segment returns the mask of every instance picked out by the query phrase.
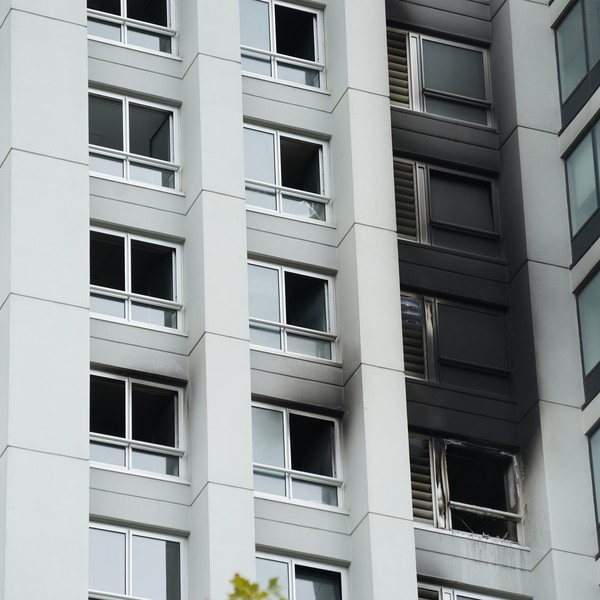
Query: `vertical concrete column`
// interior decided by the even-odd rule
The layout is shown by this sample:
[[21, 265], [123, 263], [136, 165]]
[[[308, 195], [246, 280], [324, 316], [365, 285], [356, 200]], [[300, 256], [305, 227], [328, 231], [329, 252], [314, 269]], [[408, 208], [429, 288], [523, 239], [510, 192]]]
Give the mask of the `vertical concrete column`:
[[248, 315], [247, 290], [246, 243], [243, 161], [242, 102], [239, 41], [238, 0], [180, 2], [180, 14], [184, 88], [182, 115], [184, 189], [187, 196], [186, 242], [185, 247], [186, 314], [189, 331], [190, 382], [189, 386], [192, 499], [192, 526], [189, 544], [189, 597], [224, 598], [229, 587], [229, 581], [237, 570], [252, 578], [254, 571], [254, 514], [253, 510]]
[[88, 463], [89, 315], [87, 310], [89, 281], [87, 252], [89, 226], [87, 148], [87, 57], [85, 9], [81, 2], [70, 0], [50, 4], [24, 0], [0, 4], [0, 599], [9, 600], [28, 598], [59, 598], [79, 600], [87, 595]]
[[348, 478], [347, 493], [352, 533], [352, 564], [350, 570], [350, 585], [353, 595], [365, 599], [392, 597], [416, 599], [416, 566], [410, 490], [407, 420], [403, 367], [400, 296], [395, 223], [390, 112], [387, 72], [385, 1], [367, 2], [360, 0], [333, 0], [328, 3], [326, 15], [328, 47], [329, 83], [332, 91], [333, 133], [331, 144], [334, 209], [338, 231], [338, 254], [339, 270], [336, 282], [340, 339], [344, 369], [344, 394], [347, 411], [344, 423], [344, 453]]

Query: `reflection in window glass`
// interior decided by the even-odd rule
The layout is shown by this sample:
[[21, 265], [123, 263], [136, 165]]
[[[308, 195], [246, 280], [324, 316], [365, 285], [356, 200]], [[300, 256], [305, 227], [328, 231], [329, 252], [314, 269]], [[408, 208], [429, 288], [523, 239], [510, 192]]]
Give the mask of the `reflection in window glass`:
[[108, 531], [100, 529], [90, 528], [89, 533], [89, 589], [119, 594], [124, 594], [126, 590], [125, 569], [125, 534], [120, 532]]
[[579, 2], [572, 9], [556, 30], [560, 81], [561, 97], [563, 101], [568, 97], [583, 78], [587, 72], [585, 49], [583, 42], [583, 20], [581, 3]]
[[297, 565], [295, 569], [296, 600], [341, 600], [341, 579], [339, 573], [331, 572], [304, 566]]
[[591, 454], [594, 489], [596, 512], [596, 521], [600, 526], [600, 430], [598, 429], [590, 436], [590, 448]]
[[280, 587], [280, 591], [284, 598], [289, 599], [288, 580], [289, 582], [288, 565], [286, 562], [271, 560], [263, 558], [256, 558], [256, 571], [257, 581], [262, 588], [267, 588], [269, 581], [273, 578], [277, 578]]
[[597, 188], [592, 135], [591, 131], [579, 144], [566, 160], [572, 234], [575, 235], [597, 209]]
[[137, 597], [155, 600], [180, 600], [180, 567], [179, 544], [175, 542], [133, 535], [132, 540], [132, 595]]
[[253, 442], [254, 462], [280, 467], [284, 466], [283, 416], [282, 412], [255, 407], [252, 408], [253, 429]]
[[600, 361], [600, 275], [598, 272], [589, 282], [578, 295], [577, 299], [579, 312], [579, 319], [581, 343], [582, 348], [584, 372], [586, 376], [593, 370]]

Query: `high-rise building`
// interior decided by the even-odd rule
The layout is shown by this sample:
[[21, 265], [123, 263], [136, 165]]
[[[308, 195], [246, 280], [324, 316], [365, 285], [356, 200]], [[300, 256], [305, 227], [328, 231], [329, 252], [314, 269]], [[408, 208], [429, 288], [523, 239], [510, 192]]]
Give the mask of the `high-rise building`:
[[0, 600], [225, 600], [234, 572], [263, 583], [277, 576], [287, 600], [599, 600], [600, 496], [600, 34], [600, 0], [86, 0], [0, 0]]

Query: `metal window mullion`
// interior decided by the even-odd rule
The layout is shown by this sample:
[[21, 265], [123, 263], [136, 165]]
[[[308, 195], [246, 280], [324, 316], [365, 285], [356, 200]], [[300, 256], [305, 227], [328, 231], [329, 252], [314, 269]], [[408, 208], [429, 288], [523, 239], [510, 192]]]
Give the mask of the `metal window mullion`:
[[127, 529], [125, 538], [126, 542], [126, 556], [125, 573], [126, 595], [131, 596], [133, 591], [132, 588], [132, 568], [133, 558], [132, 560], [133, 548], [132, 540], [133, 534], [131, 529]]
[[277, 61], [275, 57], [276, 47], [276, 34], [275, 13], [275, 9], [273, 1], [269, 0], [268, 3], [269, 32], [270, 74], [271, 77], [277, 77]]
[[[582, 15], [582, 30], [584, 51], [586, 71], [586, 76], [589, 75], [592, 65], [590, 65], [590, 59], [588, 49], [588, 42], [587, 22], [586, 15], [586, 4], [587, 0], [580, 0], [581, 5], [582, 9], [581, 13]], [[585, 78], [585, 75], [582, 80], [582, 82]], [[574, 8], [574, 4], [572, 8]]]
[[287, 352], [287, 316], [285, 308], [286, 307], [285, 272], [283, 267], [278, 267], [279, 281], [280, 322], [280, 341], [282, 350]]
[[330, 197], [326, 194], [319, 194], [285, 187], [281, 185], [264, 182], [255, 179], [245, 178], [246, 187], [254, 189], [261, 190], [265, 188], [284, 195], [310, 201], [319, 202], [326, 205], [330, 202]]
[[284, 457], [285, 479], [286, 497], [291, 499], [292, 495], [291, 459], [291, 431], [289, 419], [289, 409], [282, 409], [283, 433]]
[[435, 302], [433, 299], [423, 297], [424, 327], [424, 341], [426, 361], [426, 380], [434, 382], [438, 380], [437, 365], [437, 314]]
[[430, 197], [429, 176], [429, 172], [426, 166], [420, 163], [415, 163], [416, 177], [416, 199], [417, 229], [418, 241], [426, 244], [430, 244], [430, 232], [429, 228], [430, 214], [429, 203]]
[[275, 179], [276, 191], [275, 189], [276, 209], [277, 213], [282, 213], [283, 206], [282, 193], [282, 165], [280, 132], [276, 130], [274, 132], [274, 154], [273, 158], [274, 162]]
[[[132, 311], [131, 307], [132, 301], [131, 294], [132, 288], [131, 271], [132, 273], [131, 264], [132, 257], [131, 246], [131, 237], [127, 233], [124, 237], [125, 244], [124, 242], [125, 280], [125, 292], [127, 295], [125, 302], [125, 319], [129, 321], [131, 318]], [[128, 179], [128, 172], [127, 177]]]
[[[487, 99], [483, 100], [473, 97], [457, 94], [423, 86], [423, 95], [426, 96], [438, 98], [479, 108], [484, 108], [487, 110], [491, 110], [491, 102]], [[486, 88], [486, 96], [490, 97], [488, 91]]]
[[450, 494], [448, 472], [447, 472], [446, 449], [446, 444], [442, 439], [432, 438], [432, 444], [434, 447], [434, 451], [436, 475], [436, 493], [435, 495], [438, 513], [443, 507], [444, 514], [440, 516], [440, 522], [437, 526], [448, 530], [452, 530], [451, 513], [449, 503]]
[[521, 521], [521, 515], [518, 513], [512, 513], [508, 511], [503, 511], [486, 507], [464, 503], [462, 502], [449, 500], [448, 505], [451, 509], [456, 509], [475, 514], [483, 514], [490, 517], [516, 522], [517, 523]]
[[[590, 132], [591, 134], [592, 147], [594, 167], [595, 174], [596, 192], [596, 208], [600, 207], [600, 164], [599, 162], [600, 158], [597, 151], [597, 130], [600, 130], [600, 122], [593, 126]], [[567, 189], [568, 187], [568, 178], [567, 180]], [[582, 226], [580, 230], [584, 227]]]
[[133, 388], [131, 380], [128, 378], [125, 383], [125, 430], [127, 442], [126, 453], [126, 468], [131, 469], [132, 467], [132, 453], [131, 442], [133, 438], [132, 431], [132, 402]]
[[423, 79], [422, 42], [421, 37], [416, 34], [409, 34], [407, 47], [409, 70], [409, 93], [411, 106], [412, 110], [423, 112], [424, 104], [422, 95]]

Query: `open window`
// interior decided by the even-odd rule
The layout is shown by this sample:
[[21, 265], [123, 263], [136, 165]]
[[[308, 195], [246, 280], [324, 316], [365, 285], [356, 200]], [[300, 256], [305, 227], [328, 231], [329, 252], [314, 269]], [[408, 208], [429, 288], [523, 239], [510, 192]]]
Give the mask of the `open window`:
[[414, 520], [440, 528], [474, 534], [514, 542], [519, 542], [519, 526], [521, 519], [519, 503], [518, 462], [514, 454], [491, 448], [455, 441], [410, 434], [410, 447], [411, 481]]
[[134, 235], [99, 229], [92, 229], [90, 236], [90, 261], [91, 289], [90, 308], [93, 313], [110, 317], [143, 323], [154, 326], [176, 329], [180, 327], [180, 314], [182, 306], [178, 301], [180, 294], [178, 289], [179, 273], [178, 247], [170, 244], [154, 242]]
[[331, 308], [332, 304], [332, 283], [330, 278], [307, 273], [284, 267], [265, 264], [252, 261], [248, 266], [250, 326], [250, 343], [254, 345], [292, 353], [330, 360], [335, 358], [335, 349]]
[[418, 600], [499, 600], [498, 596], [481, 595], [483, 594], [463, 590], [455, 589], [443, 586], [429, 584], [419, 581], [418, 584]]
[[322, 32], [322, 11], [316, 10], [303, 6], [271, 0], [240, 0], [241, 41], [242, 69], [247, 72], [308, 86], [319, 88], [324, 86], [324, 76]]
[[167, 107], [131, 99], [113, 94], [95, 92], [89, 94], [89, 142], [90, 146], [89, 165], [92, 173], [134, 181], [155, 187], [176, 188], [179, 169], [175, 162], [175, 149], [174, 130], [175, 111]]
[[266, 587], [271, 579], [277, 578], [283, 596], [288, 600], [342, 600], [345, 596], [344, 590], [345, 584], [343, 571], [329, 566], [325, 566], [319, 563], [315, 563], [260, 553], [256, 559], [256, 567], [257, 581], [261, 587]]
[[173, 9], [170, 0], [87, 0], [88, 18], [88, 35], [102, 39], [163, 53], [173, 53], [175, 49], [175, 31], [173, 27]]
[[443, 40], [388, 27], [388, 48], [390, 99], [393, 105], [454, 119], [486, 126], [492, 126], [490, 78], [487, 49]]
[[394, 157], [394, 173], [397, 233], [401, 238], [492, 258], [501, 258], [501, 239], [494, 182], [487, 178], [439, 168]]
[[179, 538], [125, 528], [94, 523], [89, 526], [89, 599], [124, 598], [133, 597], [140, 600], [182, 600], [183, 575], [182, 566], [185, 562], [182, 555], [183, 541]]
[[307, 502], [336, 506], [341, 504], [341, 481], [338, 464], [339, 450], [338, 422], [334, 419], [298, 411], [259, 404], [255, 404], [252, 408], [254, 462], [254, 486], [256, 492]]
[[244, 127], [246, 193], [246, 201], [249, 206], [307, 219], [322, 221], [327, 220], [327, 196], [325, 166], [327, 162], [325, 154], [326, 148], [323, 143], [297, 136], [285, 135], [277, 131], [253, 127]]
[[177, 388], [121, 377], [97, 373], [93, 373], [90, 378], [90, 460], [96, 463], [127, 469], [177, 477], [182, 475], [181, 462], [184, 453], [181, 436], [182, 393]]

